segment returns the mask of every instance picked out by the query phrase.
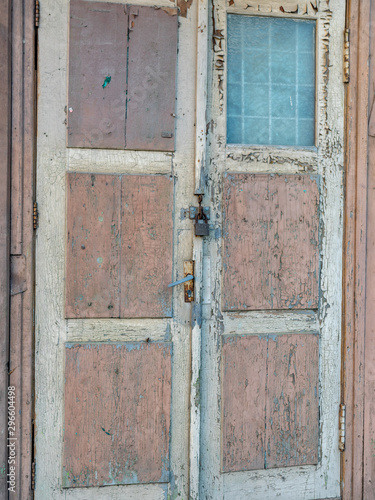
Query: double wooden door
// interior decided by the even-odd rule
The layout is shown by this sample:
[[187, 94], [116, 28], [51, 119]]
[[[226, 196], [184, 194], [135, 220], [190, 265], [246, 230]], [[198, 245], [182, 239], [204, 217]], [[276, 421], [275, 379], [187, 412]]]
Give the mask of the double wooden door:
[[[342, 62], [344, 11], [340, 1], [300, 2], [214, 0], [213, 4], [163, 0], [155, 7], [151, 1], [105, 3], [88, 0], [44, 1], [41, 7], [38, 56], [37, 196], [40, 216], [36, 245], [36, 498], [107, 499], [320, 499], [340, 496], [338, 413], [340, 397], [340, 347], [343, 161], [343, 103]], [[269, 79], [262, 83], [248, 79], [247, 64], [259, 57], [262, 45], [270, 62], [277, 39], [294, 47], [277, 56], [294, 80], [285, 82], [281, 72], [274, 80], [274, 67], [261, 52]], [[259, 44], [246, 42], [248, 17], [259, 23]], [[313, 130], [312, 144], [301, 142], [302, 130]], [[195, 223], [208, 227], [208, 236], [195, 236]], [[269, 93], [262, 110], [248, 110], [263, 99], [265, 87]], [[301, 107], [308, 89], [313, 98], [307, 111]], [[313, 66], [300, 73], [297, 65], [310, 58]], [[268, 143], [258, 135], [268, 118]], [[241, 51], [230, 42], [242, 32]], [[193, 272], [194, 282], [174, 284]], [[298, 35], [285, 37], [284, 23]], [[253, 127], [253, 144], [245, 135]], [[240, 122], [242, 137], [234, 135]], [[272, 122], [279, 126], [273, 137]], [[310, 43], [303, 33], [309, 29]], [[290, 139], [291, 126], [297, 135]]]

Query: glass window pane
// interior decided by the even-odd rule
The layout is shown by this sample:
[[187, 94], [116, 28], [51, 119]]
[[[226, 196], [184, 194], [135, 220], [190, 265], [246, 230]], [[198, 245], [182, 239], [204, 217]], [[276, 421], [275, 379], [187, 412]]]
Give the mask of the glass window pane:
[[315, 21], [273, 18], [267, 18], [230, 14], [228, 18], [227, 136], [227, 142], [233, 144], [299, 146], [314, 146], [315, 142]]

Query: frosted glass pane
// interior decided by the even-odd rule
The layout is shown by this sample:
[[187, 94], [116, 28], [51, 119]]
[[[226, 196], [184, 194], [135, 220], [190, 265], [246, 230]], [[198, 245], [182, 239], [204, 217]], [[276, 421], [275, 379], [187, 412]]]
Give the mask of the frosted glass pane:
[[315, 21], [272, 18], [267, 18], [230, 14], [228, 18], [227, 115], [227, 142], [234, 144], [259, 145], [311, 146], [315, 145]]

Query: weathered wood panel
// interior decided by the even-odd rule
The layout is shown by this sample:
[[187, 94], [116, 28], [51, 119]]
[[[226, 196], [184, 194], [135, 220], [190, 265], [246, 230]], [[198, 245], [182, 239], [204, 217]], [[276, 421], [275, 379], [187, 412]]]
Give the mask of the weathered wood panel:
[[65, 423], [63, 473], [63, 486], [71, 487], [160, 482], [169, 482], [169, 441], [171, 386], [171, 344], [159, 343], [125, 343], [121, 344], [66, 344], [65, 383]]
[[119, 176], [68, 173], [67, 178], [67, 216], [66, 317], [119, 317], [120, 297], [120, 198], [121, 182]]
[[301, 335], [283, 335], [268, 339], [267, 363], [266, 432], [267, 468], [309, 465], [318, 463], [319, 419], [319, 398], [318, 394], [319, 372], [319, 339], [317, 335]]
[[125, 148], [125, 143], [126, 83], [127, 61], [127, 30], [128, 26], [126, 10], [124, 5], [113, 3], [90, 2], [81, 0], [72, 0], [70, 10], [69, 65], [69, 84], [67, 114], [68, 124], [67, 143], [69, 147], [111, 148]]
[[126, 176], [68, 173], [67, 178], [67, 243], [66, 288], [66, 318], [141, 317], [168, 317], [172, 315], [171, 307], [172, 291], [168, 286], [172, 278], [173, 234], [173, 180], [166, 176]]
[[[341, 483], [343, 500], [351, 500], [355, 498], [367, 498], [364, 494], [364, 460], [367, 468], [369, 463], [364, 457], [365, 427], [365, 375], [367, 343], [366, 326], [366, 317], [372, 310], [366, 311], [366, 281], [370, 275], [366, 269], [366, 246], [368, 225], [367, 218], [368, 209], [367, 205], [368, 187], [368, 161], [369, 157], [368, 142], [368, 129], [369, 97], [371, 107], [373, 95], [373, 88], [369, 88], [369, 60], [373, 61], [370, 51], [373, 31], [372, 16], [374, 12], [372, 0], [365, 2], [354, 0], [348, 3], [348, 23], [350, 30], [350, 80], [347, 90], [345, 176], [345, 230], [343, 246], [344, 252], [343, 311], [342, 368], [342, 379], [341, 400], [346, 406], [346, 447], [341, 459], [342, 471]], [[366, 445], [366, 453], [374, 453], [370, 446]]]
[[223, 258], [224, 277], [223, 282], [223, 310], [290, 309], [317, 309], [318, 301], [319, 267], [319, 192], [316, 178], [300, 175], [224, 174], [224, 235]]
[[254, 336], [245, 337], [228, 337], [223, 340], [223, 427], [222, 445], [223, 449], [222, 468], [223, 472], [230, 472], [244, 470], [264, 469], [265, 463], [265, 419], [266, 395], [265, 391], [267, 346], [265, 340]]
[[176, 74], [177, 40], [177, 9], [167, 8], [168, 9], [133, 6], [129, 8], [129, 48], [128, 71], [128, 95], [126, 129], [126, 149], [173, 151], [175, 142], [175, 117]]
[[122, 181], [121, 268], [121, 302], [120, 313], [121, 317], [167, 317], [172, 315], [171, 306], [172, 292], [168, 285], [172, 281], [173, 228], [173, 180], [166, 176], [123, 176]]
[[318, 385], [319, 371], [319, 337], [313, 334], [294, 334], [271, 336], [242, 336], [226, 337], [223, 342], [223, 413], [222, 420], [223, 434], [222, 441], [223, 459], [222, 468], [223, 472], [232, 472], [294, 466], [299, 465], [316, 464], [318, 459], [319, 425], [318, 407], [319, 403]]
[[375, 370], [375, 278], [375, 171], [375, 153], [374, 122], [371, 117], [375, 112], [374, 104], [375, 98], [374, 94], [375, 82], [375, 65], [374, 61], [375, 51], [375, 43], [373, 27], [375, 22], [375, 1], [371, 0], [371, 16], [369, 20], [370, 40], [370, 58], [369, 79], [368, 83], [369, 93], [368, 111], [372, 109], [369, 122], [368, 141], [367, 203], [367, 230], [366, 263], [365, 324], [365, 339], [364, 362], [365, 370], [364, 403], [363, 468], [363, 499], [375, 498]]
[[0, 116], [0, 236], [0, 358], [0, 491], [7, 491], [7, 403], [8, 369], [9, 333], [9, 276], [10, 232], [10, 138], [11, 132], [10, 109], [11, 85], [11, 45], [10, 41], [11, 26], [11, 1], [7, 0], [0, 4], [0, 67], [3, 78], [3, 84], [0, 88], [0, 103], [2, 112]]
[[9, 366], [9, 385], [15, 387], [16, 429], [16, 456], [14, 466], [16, 488], [14, 493], [10, 493], [11, 499], [26, 500], [33, 498], [31, 470], [33, 454], [34, 385], [33, 379], [34, 359], [34, 248], [33, 211], [35, 173], [34, 166], [35, 128], [35, 101], [36, 97], [35, 86], [35, 31], [34, 20], [35, 2], [31, 0], [13, 0], [12, 5], [12, 105], [11, 170], [12, 183], [10, 193], [11, 205], [11, 277]]

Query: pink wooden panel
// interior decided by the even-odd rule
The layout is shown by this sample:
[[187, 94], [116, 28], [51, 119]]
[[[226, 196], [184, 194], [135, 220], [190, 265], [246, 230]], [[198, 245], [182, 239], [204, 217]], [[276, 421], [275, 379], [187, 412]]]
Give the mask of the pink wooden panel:
[[317, 335], [305, 334], [283, 335], [268, 341], [267, 416], [266, 434], [267, 440], [267, 468], [314, 464], [318, 463], [319, 419], [319, 402], [318, 389], [319, 367], [319, 339]]
[[101, 317], [119, 317], [119, 298], [120, 284], [119, 280], [120, 248], [120, 177], [111, 175], [83, 174], [68, 173], [67, 178], [67, 234], [66, 265], [66, 317], [84, 317], [88, 318]]
[[161, 317], [172, 316], [171, 305], [172, 292], [168, 285], [172, 281], [173, 229], [172, 217], [173, 211], [173, 181], [167, 176], [122, 176], [122, 215], [121, 236], [122, 242], [121, 265], [121, 317]]
[[160, 8], [131, 6], [129, 10], [129, 48], [128, 71], [128, 96], [126, 130], [126, 149], [174, 151], [175, 122], [176, 72], [177, 41], [177, 10], [170, 8], [166, 9]]
[[223, 283], [223, 309], [227, 311], [234, 310], [281, 309], [313, 309], [318, 307], [319, 258], [319, 191], [316, 179], [305, 175], [232, 174], [227, 174], [224, 179], [224, 232], [223, 255], [224, 276]]
[[222, 388], [223, 394], [223, 433], [222, 442], [223, 454], [222, 468], [223, 472], [259, 469], [264, 469], [265, 431], [265, 388], [267, 343], [257, 337], [248, 336], [246, 337], [231, 337], [223, 339], [223, 351], [222, 355], [223, 371], [223, 384]]
[[[69, 58], [69, 91], [67, 111], [68, 123], [68, 147], [113, 148], [125, 148], [126, 77], [127, 58], [127, 16], [124, 5], [112, 3], [91, 2], [80, 0], [71, 0], [70, 17]], [[105, 80], [110, 78], [110, 82], [103, 87]]]
[[223, 472], [236, 472], [236, 471], [316, 464], [318, 460], [319, 422], [319, 399], [318, 388], [319, 366], [319, 340], [317, 334], [288, 334], [273, 337], [261, 337], [249, 336], [225, 338], [223, 342], [223, 368], [222, 397], [223, 405], [222, 438]]
[[120, 484], [162, 482], [169, 482], [169, 441], [171, 386], [171, 345], [160, 343], [125, 343], [121, 344], [66, 344], [65, 384], [65, 423], [63, 469], [63, 487], [98, 486]]

